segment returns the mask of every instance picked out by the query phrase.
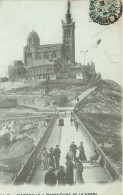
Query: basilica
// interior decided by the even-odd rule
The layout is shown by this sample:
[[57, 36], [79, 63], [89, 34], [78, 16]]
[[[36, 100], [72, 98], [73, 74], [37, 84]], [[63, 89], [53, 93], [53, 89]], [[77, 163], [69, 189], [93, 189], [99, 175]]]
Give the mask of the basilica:
[[76, 62], [75, 59], [75, 22], [72, 21], [70, 10], [70, 1], [68, 1], [67, 6], [67, 10], [66, 17], [65, 21], [62, 21], [62, 25], [63, 37], [62, 43], [54, 44], [40, 45], [40, 39], [37, 33], [33, 30], [33, 31], [29, 33], [27, 40], [27, 44], [24, 48], [24, 63], [20, 60], [16, 60], [10, 65], [8, 70], [9, 76], [9, 80], [14, 81], [28, 82], [40, 80], [44, 80], [69, 79], [67, 78], [76, 79], [85, 79], [87, 76], [87, 71], [94, 75], [95, 71], [94, 63], [89, 64], [86, 66]]

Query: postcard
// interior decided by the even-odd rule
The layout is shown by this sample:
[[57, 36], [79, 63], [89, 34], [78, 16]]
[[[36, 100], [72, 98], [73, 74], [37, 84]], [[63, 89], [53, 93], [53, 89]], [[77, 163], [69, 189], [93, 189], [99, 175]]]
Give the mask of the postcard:
[[1, 0], [0, 3], [0, 195], [122, 195], [122, 83], [122, 4], [120, 0], [47, 0]]

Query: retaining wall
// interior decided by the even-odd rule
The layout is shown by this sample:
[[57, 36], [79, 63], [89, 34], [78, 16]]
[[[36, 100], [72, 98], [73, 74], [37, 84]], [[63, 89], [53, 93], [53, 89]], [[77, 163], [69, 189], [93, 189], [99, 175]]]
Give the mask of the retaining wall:
[[118, 170], [117, 171], [116, 167], [105, 154], [101, 148], [99, 146], [93, 137], [86, 128], [76, 114], [75, 113], [75, 117], [77, 121], [78, 121], [80, 125], [82, 130], [86, 136], [89, 142], [95, 151], [95, 148], [102, 157], [102, 162], [101, 162], [103, 167], [105, 168], [110, 177], [112, 181], [122, 181], [122, 176]]
[[55, 116], [52, 121], [51, 121], [44, 134], [39, 141], [37, 145], [34, 149], [31, 154], [28, 158], [24, 165], [22, 167], [18, 174], [16, 175], [13, 182], [11, 183], [16, 184], [23, 184], [27, 182], [32, 173], [32, 171], [37, 165], [38, 160], [48, 139], [53, 128], [57, 118], [57, 115], [55, 115]]

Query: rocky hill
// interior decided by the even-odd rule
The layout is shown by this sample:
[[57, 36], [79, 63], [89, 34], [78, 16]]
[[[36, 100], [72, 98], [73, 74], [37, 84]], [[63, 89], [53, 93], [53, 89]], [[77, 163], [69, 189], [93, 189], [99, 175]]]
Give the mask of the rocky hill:
[[27, 160], [29, 156], [43, 135], [49, 123], [52, 119], [53, 115], [50, 115], [50, 119], [47, 115], [42, 115], [39, 117], [23, 118], [18, 118], [11, 120], [13, 119], [9, 119], [7, 120], [4, 116], [4, 119], [0, 118], [0, 175], [1, 175], [0, 179], [0, 183], [9, 184], [11, 183], [20, 170], [22, 166]]
[[81, 102], [77, 105], [78, 110], [77, 114], [85, 126], [93, 136], [94, 138], [97, 142], [102, 148], [108, 157], [109, 156], [112, 161], [117, 165], [121, 172], [122, 152], [122, 135], [121, 131], [122, 125], [122, 93], [121, 86], [120, 86], [116, 83], [112, 81], [106, 80], [101, 80], [92, 85], [93, 86], [97, 86], [96, 90], [88, 96]]
[[[5, 109], [5, 105], [8, 109], [8, 105], [12, 105], [11, 102], [17, 102], [17, 105], [21, 105], [31, 107], [36, 108], [40, 110], [45, 109], [50, 109], [56, 106], [62, 106], [68, 102], [66, 101], [71, 101], [74, 97], [82, 92], [86, 87], [85, 85], [75, 84], [68, 84], [70, 85], [63, 83], [64, 84], [59, 83], [57, 84], [55, 83], [46, 85], [46, 83], [45, 82], [41, 84], [39, 83], [33, 85], [18, 83], [7, 82], [9, 83], [2, 83], [2, 85], [0, 87], [0, 95], [1, 99], [4, 99], [4, 101], [0, 101], [0, 107], [2, 108], [4, 102], [4, 107]], [[45, 94], [45, 89], [47, 88], [48, 90], [48, 94]]]

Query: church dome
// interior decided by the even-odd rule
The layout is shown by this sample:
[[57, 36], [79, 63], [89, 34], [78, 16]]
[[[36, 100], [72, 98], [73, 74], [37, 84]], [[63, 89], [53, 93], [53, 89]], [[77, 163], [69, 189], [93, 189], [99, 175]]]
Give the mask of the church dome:
[[40, 40], [38, 35], [33, 29], [33, 31], [29, 33], [27, 40], [27, 44], [31, 44], [38, 45], [40, 44]]

